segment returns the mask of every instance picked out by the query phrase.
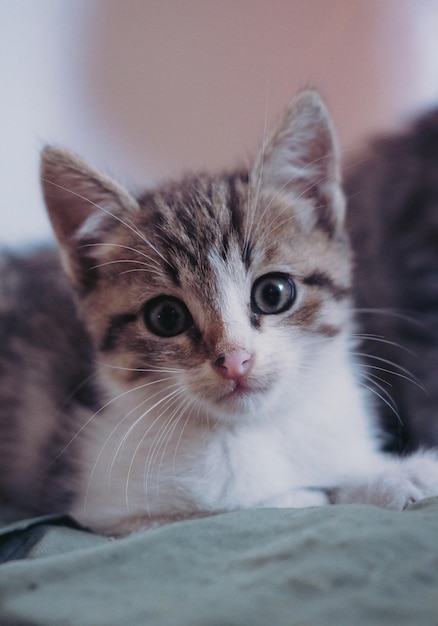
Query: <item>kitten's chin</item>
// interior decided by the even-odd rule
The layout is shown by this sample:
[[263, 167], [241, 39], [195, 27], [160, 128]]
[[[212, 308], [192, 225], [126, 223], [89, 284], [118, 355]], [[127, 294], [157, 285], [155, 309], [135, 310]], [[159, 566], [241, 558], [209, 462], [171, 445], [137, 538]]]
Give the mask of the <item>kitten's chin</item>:
[[204, 402], [207, 406], [210, 412], [221, 421], [228, 422], [234, 422], [240, 418], [258, 419], [264, 412], [263, 407], [269, 405], [269, 400], [271, 396], [270, 389], [261, 388], [255, 389], [244, 383], [237, 383], [227, 386], [227, 389], [222, 391], [216, 395], [204, 398]]
[[277, 404], [278, 397], [283, 387], [280, 383], [282, 377], [273, 371], [269, 374], [259, 375], [252, 375], [235, 379], [229, 379], [213, 376], [208, 371], [205, 376], [202, 372], [197, 376], [186, 377], [184, 384], [188, 396], [194, 398], [204, 409], [203, 413], [225, 423], [235, 423], [242, 420], [259, 421], [265, 415], [271, 412], [272, 406]]

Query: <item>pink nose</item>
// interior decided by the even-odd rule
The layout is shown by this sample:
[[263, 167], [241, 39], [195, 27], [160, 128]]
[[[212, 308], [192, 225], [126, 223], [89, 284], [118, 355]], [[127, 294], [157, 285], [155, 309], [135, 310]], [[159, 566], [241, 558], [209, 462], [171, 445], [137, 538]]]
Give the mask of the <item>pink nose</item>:
[[252, 366], [254, 358], [253, 355], [244, 350], [238, 350], [227, 355], [218, 357], [213, 363], [213, 367], [222, 377], [236, 381], [242, 379], [250, 370]]

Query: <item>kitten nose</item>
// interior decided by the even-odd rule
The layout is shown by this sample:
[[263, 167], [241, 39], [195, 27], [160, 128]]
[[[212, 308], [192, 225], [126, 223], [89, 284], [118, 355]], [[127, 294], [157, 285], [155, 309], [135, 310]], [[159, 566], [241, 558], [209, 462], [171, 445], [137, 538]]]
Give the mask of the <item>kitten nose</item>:
[[254, 358], [252, 354], [244, 350], [238, 350], [227, 355], [218, 357], [213, 364], [213, 368], [223, 377], [227, 379], [236, 380], [242, 379], [250, 370], [252, 366]]

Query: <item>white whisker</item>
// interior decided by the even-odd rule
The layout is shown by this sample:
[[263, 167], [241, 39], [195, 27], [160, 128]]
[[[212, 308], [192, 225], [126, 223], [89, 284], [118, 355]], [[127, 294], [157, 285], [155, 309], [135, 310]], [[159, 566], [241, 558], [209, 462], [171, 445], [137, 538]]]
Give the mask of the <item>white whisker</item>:
[[[191, 411], [187, 415], [174, 449], [172, 465], [173, 475], [177, 474], [176, 473], [176, 459], [180, 444], [182, 440], [183, 434], [185, 430], [188, 423], [192, 417], [193, 410], [196, 405], [198, 410], [197, 413], [197, 418], [199, 418], [199, 414], [201, 407], [201, 402], [196, 400], [195, 398], [191, 398], [190, 403], [193, 405]], [[189, 403], [188, 399], [187, 403]]]
[[426, 325], [421, 322], [415, 314], [409, 315], [408, 311], [403, 312], [396, 309], [384, 308], [354, 308], [352, 312], [359, 314], [375, 314], [379, 315], [392, 317], [404, 321], [408, 322], [419, 327], [426, 328]]
[[143, 373], [157, 373], [161, 374], [164, 373], [177, 374], [183, 371], [183, 368], [170, 368], [166, 367], [148, 368], [128, 367], [124, 366], [120, 366], [97, 361], [94, 361], [99, 365], [106, 368], [124, 371]]
[[377, 396], [383, 403], [389, 407], [389, 408], [395, 415], [400, 424], [403, 425], [401, 418], [393, 400], [390, 395], [388, 400], [383, 393], [387, 391], [383, 389], [373, 381], [369, 381], [376, 385], [380, 390], [381, 388], [382, 394], [374, 388], [364, 383], [358, 383], [370, 392]]
[[129, 394], [144, 388], [153, 384], [156, 384], [162, 381], [149, 381], [149, 382], [141, 384], [135, 387], [122, 392], [107, 402], [88, 418], [70, 439], [66, 445], [62, 449], [49, 463], [52, 464], [61, 457], [77, 438], [92, 421], [101, 413], [112, 404], [117, 401]]
[[[183, 393], [183, 389], [180, 387], [173, 391], [163, 398], [154, 408], [160, 404], [163, 404], [162, 410], [142, 436], [138, 442], [136, 447], [132, 455], [127, 474], [125, 486], [125, 498], [126, 504], [129, 510], [129, 484], [135, 459], [137, 454], [151, 430], [163, 417], [170, 407], [177, 402], [178, 396]], [[161, 440], [162, 434], [172, 420], [173, 414], [165, 416], [165, 423], [158, 431], [151, 443], [145, 463], [144, 489], [147, 502], [148, 493], [147, 484], [148, 480], [147, 475], [155, 454], [155, 449]]]
[[[153, 467], [155, 460], [158, 456], [160, 448], [163, 447], [163, 450], [156, 474], [158, 487], [160, 482], [159, 477], [163, 458], [168, 444], [177, 425], [181, 417], [181, 412], [178, 418], [174, 419], [178, 412], [182, 411], [183, 405], [179, 402], [180, 396], [185, 391], [181, 388], [179, 395], [175, 396], [166, 408], [167, 414], [165, 418], [165, 422], [156, 435], [150, 446], [147, 457], [145, 460], [143, 472], [143, 480], [144, 490], [147, 498], [149, 489], [148, 487]], [[176, 407], [169, 412], [172, 406]]]
[[[396, 363], [388, 359], [378, 356], [370, 354], [358, 352], [355, 352], [356, 355], [362, 357], [366, 359], [371, 359], [397, 368], [398, 372], [395, 370], [384, 370], [390, 372], [396, 375], [401, 375], [402, 372], [405, 376], [406, 379], [415, 384], [424, 391], [424, 389], [419, 382], [415, 377], [413, 373]], [[367, 363], [363, 365], [366, 367], [377, 367]]]
[[377, 343], [381, 343], [399, 348], [407, 352], [413, 356], [415, 356], [416, 353], [405, 346], [397, 342], [389, 340], [381, 336], [369, 334], [363, 334], [357, 333], [359, 334], [354, 334], [354, 337], [360, 340], [366, 340], [372, 341]]
[[71, 189], [65, 187], [47, 179], [41, 179], [45, 182], [75, 196], [93, 206], [124, 226], [130, 231], [140, 238], [140, 240], [153, 250], [164, 262], [167, 262], [163, 255], [136, 226], [100, 205], [91, 200], [85, 196]]
[[157, 269], [160, 269], [160, 266], [156, 259], [139, 250], [136, 248], [122, 244], [117, 243], [113, 242], [114, 243], [102, 242], [98, 242], [94, 243], [89, 243], [81, 245], [80, 248], [104, 247], [108, 247], [112, 249], [119, 248], [133, 252], [149, 261], [155, 265]]
[[[86, 507], [89, 491], [91, 487], [92, 480], [105, 449], [111, 440], [115, 433], [130, 416], [149, 400], [160, 394], [160, 391], [158, 391], [144, 399], [127, 413], [124, 416], [112, 429], [101, 446], [99, 452], [96, 457], [95, 461], [89, 476], [87, 488], [84, 500], [84, 508]], [[171, 379], [160, 379], [162, 380], [151, 381], [117, 396], [105, 405], [105, 409], [110, 403], [119, 399], [123, 395], [130, 392], [139, 390], [152, 385], [161, 383]], [[107, 479], [109, 484], [112, 470], [118, 454], [127, 438], [126, 432], [124, 436], [118, 445], [109, 468]], [[146, 412], [132, 424], [128, 431], [131, 431], [135, 426], [147, 413]]]
[[244, 236], [242, 249], [245, 255], [247, 251], [257, 209], [260, 191], [262, 186], [265, 152], [267, 144], [268, 108], [268, 91], [266, 92], [265, 111], [263, 130], [262, 145], [260, 157], [260, 161], [258, 175], [258, 179], [256, 185], [254, 201], [251, 203], [252, 172], [248, 172], [248, 188], [247, 211], [248, 216]]
[[[165, 402], [177, 392], [173, 391], [158, 400], [138, 417], [134, 421], [125, 432], [119, 442], [114, 453], [112, 461], [109, 470], [108, 479], [109, 481], [116, 461], [122, 448], [132, 433], [139, 424], [142, 423], [146, 416], [147, 416], [159, 406]], [[155, 397], [160, 396], [162, 392], [160, 390], [146, 398], [123, 418], [115, 427], [112, 432], [115, 432], [124, 421], [128, 417], [136, 410], [149, 401], [153, 400]], [[143, 439], [148, 435], [150, 431], [162, 415], [162, 412], [149, 426], [144, 435]], [[173, 387], [179, 387], [178, 383], [167, 386], [167, 390]]]

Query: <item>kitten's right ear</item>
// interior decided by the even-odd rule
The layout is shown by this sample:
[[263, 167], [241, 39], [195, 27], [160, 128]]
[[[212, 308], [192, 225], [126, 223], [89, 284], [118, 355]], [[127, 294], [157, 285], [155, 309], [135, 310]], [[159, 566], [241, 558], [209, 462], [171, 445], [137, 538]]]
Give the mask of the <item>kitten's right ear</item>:
[[75, 283], [81, 283], [80, 269], [83, 265], [80, 258], [88, 253], [80, 247], [84, 242], [99, 241], [108, 228], [121, 220], [120, 214], [125, 215], [139, 210], [137, 202], [130, 193], [113, 180], [90, 167], [81, 159], [65, 150], [47, 146], [41, 154], [41, 179], [44, 198], [49, 216], [63, 255], [64, 265]]

